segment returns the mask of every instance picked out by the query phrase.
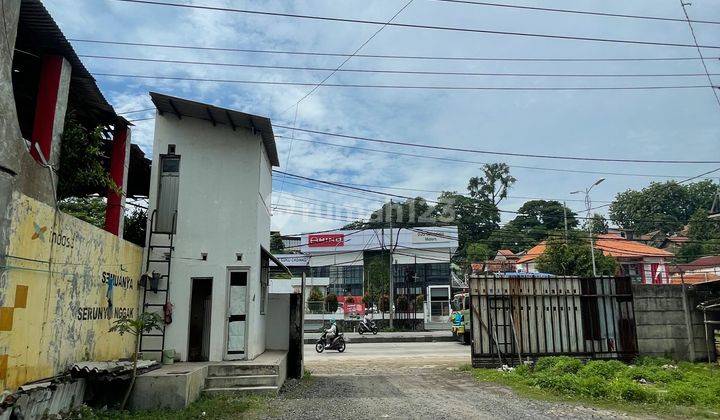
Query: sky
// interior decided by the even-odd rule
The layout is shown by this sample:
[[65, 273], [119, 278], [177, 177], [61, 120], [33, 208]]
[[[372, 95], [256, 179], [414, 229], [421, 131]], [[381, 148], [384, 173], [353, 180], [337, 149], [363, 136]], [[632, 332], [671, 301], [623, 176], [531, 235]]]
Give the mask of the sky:
[[[164, 80], [96, 76], [99, 86], [118, 113], [153, 107], [147, 92], [155, 91], [271, 118], [273, 124], [359, 136], [469, 149], [519, 153], [659, 160], [720, 160], [720, 108], [710, 87], [689, 89], [606, 91], [488, 91], [322, 87], [295, 106], [313, 87]], [[275, 127], [281, 170], [299, 175], [432, 200], [443, 190], [464, 192], [470, 177], [480, 175], [482, 163], [506, 162], [517, 180], [500, 209], [517, 210], [529, 198], [566, 200], [571, 209], [584, 213], [582, 198], [569, 192], [586, 188], [603, 176], [606, 180], [592, 190], [593, 205], [605, 204], [626, 189], [637, 189], [668, 178], [562, 172], [557, 169], [673, 176], [682, 179], [718, 168], [718, 164], [660, 164], [566, 161], [420, 149], [323, 136]], [[46, 6], [68, 38], [251, 49], [352, 53], [369, 39], [380, 26], [353, 23], [321, 21], [129, 3], [112, 0], [44, 0]], [[576, 41], [396, 27], [385, 27], [359, 51], [363, 54], [480, 57], [495, 58], [619, 58], [698, 57], [696, 48]], [[413, 0], [393, 22], [506, 31], [693, 44], [693, 38], [686, 22], [631, 19], [523, 10], [429, 0]], [[331, 71], [289, 70], [140, 62], [81, 57], [87, 55], [305, 67], [337, 68], [346, 58], [338, 57], [245, 53], [108, 45], [73, 41], [73, 46], [91, 73], [105, 73], [223, 79], [320, 83]], [[287, 234], [336, 228], [379, 207], [386, 197], [293, 180], [274, 176], [272, 228]], [[352, 57], [342, 68], [456, 72], [572, 74], [639, 74], [700, 73], [704, 71], [700, 61], [542, 62], [420, 60]], [[525, 87], [709, 85], [707, 77], [524, 77], [421, 75], [337, 72], [326, 83], [375, 85]], [[409, 0], [192, 0], [170, 0], [177, 3], [380, 21], [386, 22], [407, 4]], [[680, 0], [575, 0], [534, 2], [514, 0], [501, 3], [639, 15], [684, 18]], [[136, 120], [132, 140], [151, 155], [154, 111], [127, 115]], [[687, 8], [691, 19], [720, 21], [716, 0], [695, 0]], [[700, 45], [720, 46], [720, 25], [693, 23]], [[462, 163], [331, 146], [317, 142], [471, 161]], [[709, 72], [720, 74], [720, 49], [703, 48]], [[720, 75], [712, 77], [714, 85], [720, 84]]]

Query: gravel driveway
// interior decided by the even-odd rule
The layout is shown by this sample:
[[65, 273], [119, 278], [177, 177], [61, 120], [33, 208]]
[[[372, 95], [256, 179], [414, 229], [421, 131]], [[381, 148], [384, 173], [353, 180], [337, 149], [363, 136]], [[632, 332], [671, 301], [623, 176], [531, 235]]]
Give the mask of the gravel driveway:
[[284, 392], [270, 403], [270, 410], [264, 418], [297, 419], [376, 418], [451, 419], [476, 419], [480, 418], [507, 419], [529, 418], [536, 419], [563, 418], [614, 418], [626, 416], [624, 414], [577, 405], [533, 400], [517, 396], [509, 389], [498, 385], [477, 383], [468, 373], [458, 371], [457, 367], [465, 362], [453, 358], [433, 357], [429, 355], [425, 357], [385, 357], [372, 360], [362, 357], [333, 358], [321, 362], [316, 359], [307, 363], [307, 368], [313, 373], [310, 379], [299, 383], [289, 383]]

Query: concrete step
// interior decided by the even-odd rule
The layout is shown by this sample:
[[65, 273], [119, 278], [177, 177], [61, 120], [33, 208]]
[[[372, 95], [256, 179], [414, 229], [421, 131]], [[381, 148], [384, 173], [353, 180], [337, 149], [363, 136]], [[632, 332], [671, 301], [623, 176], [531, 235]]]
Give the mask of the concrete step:
[[255, 375], [273, 375], [277, 376], [279, 373], [277, 365], [247, 364], [212, 364], [208, 366], [208, 377], [229, 377]]
[[279, 394], [279, 386], [250, 386], [248, 387], [238, 387], [216, 388], [207, 388], [202, 391], [205, 395], [213, 396], [228, 395], [230, 396], [235, 395], [246, 395], [250, 394], [259, 395], [267, 395], [271, 396]]
[[273, 386], [277, 385], [278, 377], [277, 375], [245, 375], [241, 376], [212, 376], [206, 378], [206, 388], [229, 388], [236, 387], [259, 386]]

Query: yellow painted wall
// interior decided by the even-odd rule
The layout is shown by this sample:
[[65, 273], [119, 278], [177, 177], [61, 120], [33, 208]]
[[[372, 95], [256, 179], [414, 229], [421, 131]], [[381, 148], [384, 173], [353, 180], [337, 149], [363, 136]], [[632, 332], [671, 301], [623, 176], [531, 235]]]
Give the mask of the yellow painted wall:
[[138, 283], [142, 266], [142, 248], [71, 216], [58, 212], [49, 206], [19, 193], [14, 193], [11, 205], [10, 239], [5, 267], [0, 267], [0, 383], [3, 389], [14, 389], [28, 382], [51, 377], [64, 371], [76, 361], [93, 360], [99, 361], [131, 357], [134, 345], [133, 337], [108, 332], [114, 320], [125, 314], [135, 318], [138, 310]]

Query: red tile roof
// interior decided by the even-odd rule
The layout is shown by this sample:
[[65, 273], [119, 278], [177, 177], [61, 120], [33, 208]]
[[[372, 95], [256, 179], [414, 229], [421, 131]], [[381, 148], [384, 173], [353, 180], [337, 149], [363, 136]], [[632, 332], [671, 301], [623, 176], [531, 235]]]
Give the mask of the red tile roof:
[[[606, 255], [616, 258], [641, 257], [673, 257], [672, 253], [637, 242], [628, 240], [619, 235], [611, 234], [602, 234], [597, 236], [595, 243], [595, 248], [600, 250]], [[532, 261], [541, 255], [546, 250], [546, 243], [543, 241], [532, 248], [517, 261], [521, 264]]]
[[628, 240], [618, 235], [608, 234], [597, 235], [595, 244], [596, 248], [602, 250], [604, 254], [615, 258], [628, 257], [673, 257], [672, 253], [637, 242]]

